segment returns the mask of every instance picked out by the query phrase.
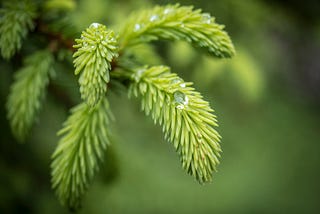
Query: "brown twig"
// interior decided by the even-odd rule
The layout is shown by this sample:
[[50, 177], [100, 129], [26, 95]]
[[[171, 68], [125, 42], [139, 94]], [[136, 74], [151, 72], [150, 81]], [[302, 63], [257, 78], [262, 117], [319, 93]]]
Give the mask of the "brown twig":
[[73, 47], [73, 43], [74, 45], [73, 39], [64, 37], [62, 34], [55, 32], [51, 31], [46, 23], [44, 23], [40, 18], [35, 20], [36, 26], [35, 32], [43, 35], [49, 39], [49, 49], [54, 53], [60, 49], [60, 48], [64, 48], [69, 50], [73, 52], [76, 50]]

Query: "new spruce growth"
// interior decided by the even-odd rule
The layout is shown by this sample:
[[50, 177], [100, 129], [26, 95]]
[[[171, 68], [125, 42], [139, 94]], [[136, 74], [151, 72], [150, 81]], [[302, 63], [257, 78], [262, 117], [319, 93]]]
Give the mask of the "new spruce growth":
[[97, 23], [93, 23], [82, 33], [81, 38], [75, 40], [77, 44], [72, 47], [77, 49], [73, 56], [75, 58], [74, 62], [75, 68], [76, 66], [75, 73], [76, 75], [81, 72], [79, 80], [81, 97], [86, 101], [89, 106], [95, 106], [98, 101], [102, 99], [107, 89], [107, 84], [110, 79], [109, 71], [111, 68], [110, 64], [114, 58], [118, 56], [117, 49], [117, 41], [114, 32], [106, 29], [106, 26]]
[[130, 92], [136, 96], [141, 98], [142, 102], [142, 108], [147, 115], [151, 115], [155, 123], [159, 123], [162, 127], [166, 139], [172, 143], [180, 156], [183, 168], [190, 174], [194, 176], [200, 183], [211, 181], [212, 177], [212, 172], [216, 169], [216, 165], [219, 163], [218, 158], [221, 150], [219, 145], [220, 137], [213, 127], [217, 125], [216, 117], [212, 114], [213, 110], [210, 108], [209, 103], [203, 100], [201, 95], [192, 88], [192, 83], [183, 81], [177, 74], [171, 73], [169, 68], [164, 66], [157, 66], [153, 67], [138, 69], [133, 75], [134, 84], [131, 84]]
[[123, 27], [120, 33], [121, 44], [121, 48], [123, 48], [143, 42], [148, 42], [161, 39], [172, 40], [184, 40], [191, 43], [195, 46], [206, 49], [211, 54], [218, 57], [231, 57], [235, 53], [233, 45], [229, 37], [225, 31], [223, 31], [224, 26], [216, 23], [214, 19], [210, 14], [201, 12], [201, 10], [193, 10], [192, 6], [169, 5], [167, 6], [157, 6], [153, 9], [149, 10], [144, 10], [136, 13], [131, 16]]
[[[113, 85], [120, 84], [124, 85], [127, 90], [129, 97], [135, 97], [141, 100], [142, 110], [161, 126], [166, 140], [173, 145], [180, 157], [183, 169], [200, 183], [210, 182], [218, 164], [221, 150], [219, 142], [221, 137], [215, 129], [218, 125], [214, 112], [207, 101], [193, 87], [192, 82], [187, 82], [171, 71], [169, 67], [161, 65], [153, 66], [146, 64], [144, 57], [132, 56], [140, 52], [133, 51], [135, 46], [148, 47], [147, 43], [157, 40], [183, 40], [198, 48], [202, 49], [213, 56], [222, 58], [231, 57], [235, 54], [233, 45], [223, 26], [216, 23], [212, 16], [199, 10], [195, 10], [190, 6], [182, 6], [178, 5], [159, 6], [134, 13], [120, 26], [118, 34], [102, 24], [94, 23], [82, 32], [80, 38], [72, 38], [73, 44], [62, 37], [57, 37], [56, 32], [52, 33], [59, 40], [49, 41], [52, 36], [48, 38], [48, 48], [35, 50], [33, 54], [27, 57], [21, 69], [16, 73], [7, 104], [8, 117], [14, 134], [21, 141], [26, 138], [41, 106], [54, 64], [59, 60], [59, 49], [66, 51], [73, 51], [73, 63], [75, 68], [74, 75], [80, 75], [78, 79], [81, 97], [83, 102], [72, 108], [69, 116], [58, 134], [60, 138], [57, 147], [52, 156], [51, 172], [52, 178], [52, 186], [62, 204], [74, 209], [80, 208], [81, 199], [98, 169], [105, 152], [110, 143], [112, 115], [107, 96], [109, 90], [113, 90]], [[36, 30], [46, 29], [43, 35], [49, 35], [50, 23], [36, 22], [31, 20], [35, 17], [33, 7], [23, 10], [19, 10], [29, 4], [28, 0], [23, 2], [22, 6], [15, 7], [9, 4], [0, 10], [0, 45], [2, 56], [8, 60], [22, 47], [21, 42], [29, 29], [33, 28], [36, 23], [47, 24], [46, 28], [36, 26]], [[12, 22], [16, 23], [16, 29], [8, 29]], [[56, 20], [57, 24], [63, 18], [59, 16]]]
[[71, 109], [71, 115], [64, 124], [62, 129], [57, 134], [62, 137], [58, 144], [57, 148], [52, 156], [53, 160], [52, 165], [52, 184], [55, 189], [60, 200], [63, 205], [67, 205], [71, 208], [77, 208], [80, 204], [80, 198], [84, 193], [98, 168], [99, 163], [103, 158], [105, 150], [110, 143], [110, 135], [109, 127], [110, 121], [113, 117], [110, 111], [108, 102], [106, 98], [104, 98], [97, 103], [95, 107], [92, 108], [85, 103], [82, 103]]

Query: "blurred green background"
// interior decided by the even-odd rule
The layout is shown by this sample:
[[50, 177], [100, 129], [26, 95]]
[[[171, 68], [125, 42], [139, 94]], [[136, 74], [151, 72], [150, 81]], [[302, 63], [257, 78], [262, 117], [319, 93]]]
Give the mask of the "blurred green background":
[[[84, 199], [83, 208], [79, 213], [259, 213], [319, 213], [320, 189], [320, 110], [320, 3], [316, 0], [295, 1], [261, 0], [192, 0], [180, 0], [181, 4], [194, 6], [212, 14], [218, 23], [224, 24], [236, 47], [237, 56], [230, 60], [217, 60], [198, 52], [188, 45], [181, 42], [153, 44], [162, 58], [148, 60], [166, 64], [186, 80], [195, 82], [195, 86], [211, 104], [216, 111], [219, 121], [223, 152], [221, 162], [211, 184], [200, 185], [183, 171], [172, 145], [164, 141], [160, 126], [154, 126], [150, 118], [146, 118], [141, 111], [137, 100], [128, 100], [126, 94], [110, 93], [110, 103], [116, 118], [113, 128], [114, 135], [113, 144], [107, 152], [105, 161]], [[11, 135], [4, 107], [12, 79], [13, 70], [17, 67], [0, 60], [0, 193], [0, 213], [68, 213], [66, 208], [61, 207], [50, 186], [50, 158], [58, 139], [56, 134], [68, 114], [68, 109], [49, 93], [38, 120], [25, 144], [18, 144]], [[76, 9], [69, 15], [79, 29], [83, 29], [93, 22], [100, 22], [110, 26], [122, 22], [130, 12], [157, 4], [175, 3], [178, 1], [118, 0], [82, 0], [76, 2]], [[75, 78], [70, 80], [62, 77], [56, 77], [55, 83], [77, 94], [78, 88]]]

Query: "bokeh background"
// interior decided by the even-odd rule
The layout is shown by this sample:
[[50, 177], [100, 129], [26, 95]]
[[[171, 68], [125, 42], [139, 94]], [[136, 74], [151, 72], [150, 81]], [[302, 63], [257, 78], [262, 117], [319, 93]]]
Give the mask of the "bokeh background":
[[[156, 43], [152, 45], [161, 57], [149, 58], [150, 62], [166, 64], [186, 80], [194, 82], [196, 87], [212, 105], [218, 115], [223, 151], [221, 162], [211, 184], [200, 185], [183, 171], [172, 145], [164, 141], [160, 126], [154, 126], [150, 118], [146, 118], [140, 109], [138, 100], [128, 100], [125, 93], [110, 93], [110, 103], [116, 118], [113, 128], [113, 145], [108, 149], [105, 161], [84, 199], [83, 208], [79, 213], [200, 213], [319, 213], [320, 189], [320, 110], [320, 4], [318, 0], [293, 1], [267, 0], [180, 0], [181, 4], [194, 6], [212, 14], [218, 23], [224, 24], [236, 47], [237, 56], [230, 60], [217, 60], [198, 52], [184, 42]], [[58, 140], [56, 134], [68, 114], [68, 109], [49, 93], [38, 120], [25, 144], [18, 144], [11, 135], [4, 107], [15, 67], [0, 59], [0, 213], [69, 213], [66, 209], [61, 207], [50, 186], [50, 157]], [[83, 29], [93, 22], [98, 22], [113, 26], [124, 21], [130, 12], [157, 4], [175, 3], [178, 1], [118, 0], [77, 0], [74, 9], [69, 13], [76, 27]], [[76, 78], [70, 78], [60, 75], [54, 83], [79, 96]]]

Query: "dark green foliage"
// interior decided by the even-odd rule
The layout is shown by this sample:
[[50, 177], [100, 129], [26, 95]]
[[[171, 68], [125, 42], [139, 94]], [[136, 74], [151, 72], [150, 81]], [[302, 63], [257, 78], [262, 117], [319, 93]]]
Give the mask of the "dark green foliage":
[[53, 57], [50, 51], [46, 50], [42, 50], [44, 51], [39, 51], [28, 57], [25, 61], [24, 65], [15, 75], [15, 80], [11, 88], [10, 93], [7, 104], [8, 117], [13, 132], [17, 139], [23, 141], [29, 132], [33, 124], [38, 112], [41, 107], [42, 101], [46, 92], [46, 87], [49, 81], [49, 76], [53, 74]]
[[22, 45], [22, 41], [27, 35], [28, 31], [33, 29], [34, 27], [33, 19], [36, 15], [35, 11], [35, 7], [30, 1], [26, 0], [18, 1], [14, 0], [12, 1], [7, 1], [4, 3], [4, 7], [0, 9], [0, 45], [1, 53], [2, 57], [8, 59], [14, 55], [16, 51], [20, 49]]

